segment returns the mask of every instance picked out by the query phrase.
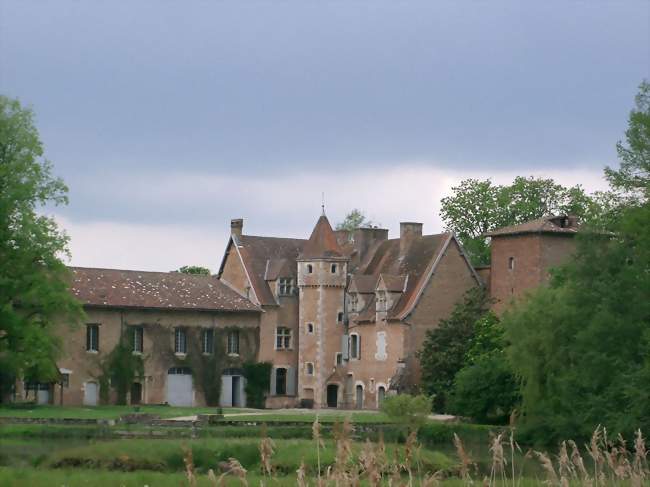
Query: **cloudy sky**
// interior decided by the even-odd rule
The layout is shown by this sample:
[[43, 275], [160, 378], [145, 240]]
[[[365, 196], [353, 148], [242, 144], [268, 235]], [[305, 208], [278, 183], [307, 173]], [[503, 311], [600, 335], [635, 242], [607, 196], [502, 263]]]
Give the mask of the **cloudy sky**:
[[440, 231], [439, 200], [460, 180], [474, 176], [506, 183], [516, 175], [545, 175], [592, 190], [603, 188], [602, 167], [616, 162], [614, 144], [622, 137], [637, 85], [650, 75], [650, 1], [615, 2], [521, 1], [460, 2], [372, 1], [179, 2], [165, 1], [102, 2], [0, 0], [0, 93], [17, 98], [34, 109], [47, 156], [70, 187], [70, 206], [50, 210], [70, 234], [73, 265], [165, 270], [192, 263], [217, 269], [233, 217], [245, 217], [245, 233], [307, 237], [319, 214], [323, 191], [330, 220], [340, 220], [354, 206], [395, 233], [400, 220], [422, 220], [426, 232]]

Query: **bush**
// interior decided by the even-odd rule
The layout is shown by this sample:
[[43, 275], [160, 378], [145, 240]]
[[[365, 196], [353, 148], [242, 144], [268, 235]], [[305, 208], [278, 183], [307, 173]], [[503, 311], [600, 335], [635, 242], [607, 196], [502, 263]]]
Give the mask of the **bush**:
[[478, 358], [476, 362], [462, 369], [456, 376], [449, 403], [450, 411], [454, 414], [471, 417], [476, 421], [481, 423], [502, 424], [506, 422], [520, 400], [518, 385], [504, 354], [496, 352]]
[[423, 395], [414, 396], [407, 394], [400, 394], [389, 396], [385, 398], [381, 405], [381, 410], [391, 418], [399, 422], [405, 423], [412, 429], [416, 429], [426, 422], [427, 416], [431, 413], [432, 403], [431, 398]]

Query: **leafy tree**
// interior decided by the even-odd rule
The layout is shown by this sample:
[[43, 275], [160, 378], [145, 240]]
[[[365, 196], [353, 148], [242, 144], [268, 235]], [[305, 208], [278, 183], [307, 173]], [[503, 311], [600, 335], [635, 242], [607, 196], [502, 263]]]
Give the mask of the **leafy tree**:
[[61, 346], [54, 333], [54, 321], [76, 323], [83, 314], [82, 308], [69, 292], [69, 272], [59, 256], [67, 253], [68, 238], [57, 226], [53, 219], [41, 214], [37, 211], [47, 204], [67, 204], [67, 189], [62, 180], [53, 176], [50, 163], [43, 159], [43, 147], [35, 126], [32, 111], [22, 107], [18, 101], [0, 95], [0, 371], [0, 397], [10, 389], [16, 378], [21, 376], [28, 380], [41, 381], [57, 380], [59, 374], [55, 362]]
[[437, 328], [428, 331], [422, 347], [418, 354], [422, 372], [422, 385], [426, 393], [434, 396], [433, 406], [436, 411], [445, 411], [447, 398], [453, 386], [455, 376], [465, 365], [466, 357], [471, 345], [471, 340], [475, 333], [475, 323], [486, 313], [490, 302], [486, 290], [482, 288], [473, 288], [467, 292], [462, 301], [456, 305], [449, 318], [442, 320]]
[[474, 363], [463, 368], [456, 375], [452, 392], [449, 399], [449, 410], [454, 414], [470, 417], [479, 422], [492, 424], [506, 422], [512, 412], [520, 401], [518, 384], [505, 354], [496, 352], [479, 356]]
[[351, 233], [355, 230], [359, 228], [376, 226], [377, 224], [367, 218], [359, 209], [354, 209], [348, 213], [343, 221], [336, 224], [336, 230], [345, 230]]
[[265, 408], [265, 399], [270, 387], [270, 378], [273, 365], [269, 362], [248, 362], [243, 364], [243, 373], [246, 380], [245, 389], [247, 402], [249, 407], [260, 408]]
[[185, 273], [183, 274], [202, 275], [211, 275], [211, 271], [207, 268], [199, 266], [184, 266], [180, 268], [175, 272]]
[[484, 423], [504, 423], [520, 401], [519, 386], [504, 350], [504, 331], [498, 318], [493, 312], [489, 311], [474, 322], [474, 333], [469, 342], [469, 348], [465, 356], [465, 366], [456, 374], [449, 402], [449, 410], [454, 414], [471, 417], [477, 421]]
[[388, 396], [381, 402], [381, 411], [397, 421], [408, 425], [411, 430], [417, 430], [420, 426], [426, 422], [427, 418], [431, 411], [431, 398], [424, 395], [418, 395], [414, 396], [407, 394], [398, 394], [396, 395]]
[[617, 170], [608, 167], [605, 170], [606, 177], [614, 189], [627, 193], [633, 198], [647, 201], [650, 196], [650, 83], [643, 81], [640, 86], [635, 101], [635, 107], [630, 113], [625, 145], [620, 140], [617, 144], [617, 151], [621, 167]]
[[562, 437], [585, 437], [600, 423], [616, 431], [629, 432], [636, 428], [650, 429], [650, 405], [647, 380], [650, 375], [650, 298], [650, 202], [627, 208], [609, 234], [584, 231], [578, 238], [578, 247], [572, 261], [554, 275], [549, 287], [539, 289], [529, 299], [505, 315], [503, 321], [509, 345], [508, 353], [515, 371], [522, 380], [524, 424], [527, 431], [538, 439], [549, 441]]
[[458, 236], [475, 265], [487, 264], [490, 260], [489, 244], [484, 234], [492, 230], [509, 225], [519, 224], [548, 215], [560, 213], [575, 215], [581, 217], [590, 217], [600, 214], [600, 199], [586, 194], [580, 186], [567, 188], [556, 183], [551, 179], [517, 177], [510, 185], [495, 185], [489, 180], [466, 179], [460, 185], [452, 188], [453, 194], [441, 200], [441, 216], [446, 227]]

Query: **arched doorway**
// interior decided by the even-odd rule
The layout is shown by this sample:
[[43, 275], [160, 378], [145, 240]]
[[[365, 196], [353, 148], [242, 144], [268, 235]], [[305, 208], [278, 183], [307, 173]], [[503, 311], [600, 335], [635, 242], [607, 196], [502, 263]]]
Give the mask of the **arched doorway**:
[[362, 385], [357, 385], [356, 388], [356, 408], [359, 409], [363, 409], [363, 398], [364, 394], [363, 387]]
[[338, 385], [334, 384], [329, 384], [327, 387], [327, 406], [333, 408], [338, 408]]
[[133, 405], [137, 405], [141, 404], [142, 400], [142, 384], [138, 382], [134, 382], [131, 386], [130, 397], [130, 403]]
[[380, 408], [383, 401], [384, 400], [386, 391], [384, 386], [379, 386], [377, 392], [377, 407]]

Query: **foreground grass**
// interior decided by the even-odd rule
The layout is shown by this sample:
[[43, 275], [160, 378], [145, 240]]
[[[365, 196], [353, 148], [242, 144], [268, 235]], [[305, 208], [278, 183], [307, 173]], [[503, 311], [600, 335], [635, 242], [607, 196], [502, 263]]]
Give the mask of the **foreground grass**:
[[[26, 407], [22, 406], [18, 407], [0, 407], [0, 417], [37, 418], [48, 419], [52, 418], [91, 419], [117, 419], [122, 415], [135, 413], [136, 409], [132, 406], [107, 406], [85, 407], [75, 407], [40, 405]], [[162, 418], [181, 417], [202, 414], [215, 414], [218, 408], [210, 407], [188, 408], [157, 405], [144, 405], [138, 407], [138, 412], [157, 415]], [[223, 408], [224, 414], [243, 413], [255, 411], [251, 409]]]

